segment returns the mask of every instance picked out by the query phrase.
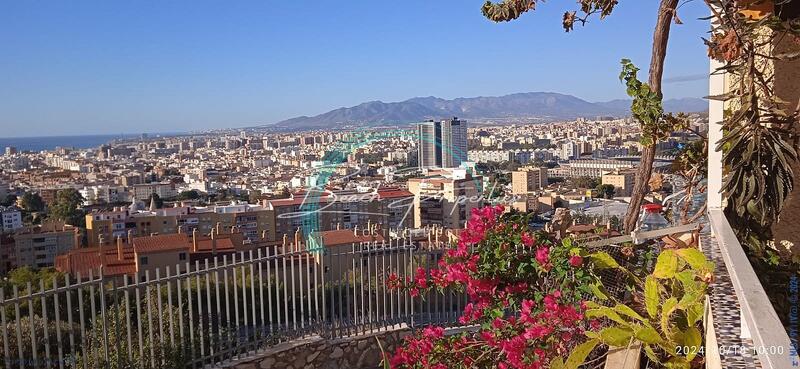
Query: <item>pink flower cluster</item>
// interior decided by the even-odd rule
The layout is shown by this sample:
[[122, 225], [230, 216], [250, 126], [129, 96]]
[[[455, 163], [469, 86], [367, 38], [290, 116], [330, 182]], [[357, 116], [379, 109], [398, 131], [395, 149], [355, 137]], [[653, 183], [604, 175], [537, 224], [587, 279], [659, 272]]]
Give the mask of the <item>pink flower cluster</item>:
[[[417, 268], [412, 278], [401, 278], [393, 274], [387, 280], [387, 287], [405, 289], [412, 297], [420, 296], [420, 291], [453, 286], [466, 292], [470, 299], [458, 321], [463, 324], [481, 324], [483, 328], [477, 333], [469, 333], [453, 336], [444, 336], [442, 328], [427, 327], [420, 335], [407, 337], [404, 344], [389, 361], [393, 369], [443, 369], [481, 367], [493, 367], [501, 369], [546, 369], [554, 356], [564, 354], [577, 344], [590, 323], [584, 316], [585, 304], [569, 289], [575, 278], [570, 271], [586, 267], [581, 256], [547, 242], [540, 242], [528, 229], [526, 220], [503, 215], [505, 210], [501, 205], [473, 210], [466, 229], [461, 232], [457, 246], [448, 250], [436, 269]], [[550, 289], [537, 280], [559, 280], [567, 282], [556, 284], [562, 289]]]

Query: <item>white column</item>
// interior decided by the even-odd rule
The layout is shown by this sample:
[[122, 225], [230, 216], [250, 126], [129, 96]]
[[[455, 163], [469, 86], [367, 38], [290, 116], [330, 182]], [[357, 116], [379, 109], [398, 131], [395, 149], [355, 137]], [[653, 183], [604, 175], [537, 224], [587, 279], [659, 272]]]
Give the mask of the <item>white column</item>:
[[[709, 99], [709, 123], [708, 138], [709, 142], [708, 159], [708, 188], [707, 193], [708, 205], [708, 209], [720, 209], [724, 206], [721, 191], [723, 180], [723, 171], [722, 152], [716, 150], [717, 143], [722, 139], [723, 135], [722, 125], [724, 108], [724, 102], [716, 100]], [[725, 76], [722, 74], [714, 74], [717, 68], [721, 67], [722, 63], [712, 59], [710, 62], [710, 67], [711, 75], [709, 79], [709, 95], [713, 96], [725, 93]]]

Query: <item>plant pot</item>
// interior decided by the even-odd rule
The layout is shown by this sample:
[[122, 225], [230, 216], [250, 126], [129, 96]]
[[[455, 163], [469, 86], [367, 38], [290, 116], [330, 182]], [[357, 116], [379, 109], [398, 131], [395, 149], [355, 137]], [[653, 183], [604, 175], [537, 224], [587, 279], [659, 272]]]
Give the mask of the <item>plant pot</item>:
[[637, 343], [627, 347], [609, 348], [604, 368], [607, 369], [639, 369], [641, 366], [641, 345]]

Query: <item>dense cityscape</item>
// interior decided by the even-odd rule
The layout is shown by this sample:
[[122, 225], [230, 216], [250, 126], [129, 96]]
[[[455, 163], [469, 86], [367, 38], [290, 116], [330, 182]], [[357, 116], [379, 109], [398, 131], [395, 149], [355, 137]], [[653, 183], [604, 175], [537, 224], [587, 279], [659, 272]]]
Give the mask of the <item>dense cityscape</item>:
[[[588, 120], [526, 125], [479, 125], [471, 128], [468, 121], [454, 118], [437, 122], [432, 121], [393, 130], [277, 133], [248, 132], [141, 138], [85, 149], [64, 147], [38, 152], [22, 152], [8, 146], [2, 159], [3, 241], [0, 251], [0, 272], [7, 274], [18, 267], [54, 267], [63, 273], [87, 272], [107, 262], [80, 256], [102, 248], [115, 249], [118, 241], [135, 250], [134, 240], [176, 234], [208, 236], [215, 230], [220, 234], [238, 234], [231, 250], [248, 250], [261, 242], [269, 244], [293, 237], [302, 226], [302, 216], [284, 217], [280, 214], [297, 213], [304, 202], [321, 201], [336, 211], [322, 213], [318, 229], [303, 230], [303, 244], [311, 233], [368, 227], [367, 223], [383, 225], [384, 232], [441, 227], [450, 232], [464, 228], [470, 209], [497, 202], [521, 211], [535, 212], [547, 221], [556, 208], [571, 208], [586, 214], [585, 223], [605, 226], [615, 217], [613, 230], [619, 230], [618, 220], [626, 210], [625, 200], [632, 190], [640, 147], [638, 126], [629, 119]], [[691, 138], [678, 134], [658, 144], [661, 159], [656, 162], [655, 170], [667, 174], [674, 154]], [[118, 273], [143, 272], [142, 252], [125, 253], [130, 269], [119, 264]], [[707, 119], [697, 114], [692, 124], [701, 132], [707, 130]], [[346, 151], [338, 164], [329, 162], [337, 144]], [[667, 188], [650, 194], [653, 203], [668, 195]], [[189, 260], [207, 257], [187, 245]], [[457, 202], [459, 195], [468, 201]], [[315, 200], [308, 196], [317, 191]]]
[[0, 12], [0, 308], [0, 369], [789, 369], [800, 364], [800, 189], [796, 188], [800, 148], [800, 1], [756, 0], [655, 1], [579, 0], [571, 5], [532, 0], [367, 2], [122, 2], [87, 0], [79, 2], [6, 2]]

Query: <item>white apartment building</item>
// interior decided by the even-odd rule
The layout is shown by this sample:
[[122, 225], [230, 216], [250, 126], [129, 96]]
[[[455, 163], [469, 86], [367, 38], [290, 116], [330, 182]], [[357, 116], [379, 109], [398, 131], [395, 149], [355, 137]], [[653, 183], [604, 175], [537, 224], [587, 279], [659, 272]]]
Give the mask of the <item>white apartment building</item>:
[[14, 206], [8, 207], [0, 207], [0, 213], [2, 216], [2, 231], [8, 233], [12, 232], [23, 227], [22, 216], [21, 210]]

